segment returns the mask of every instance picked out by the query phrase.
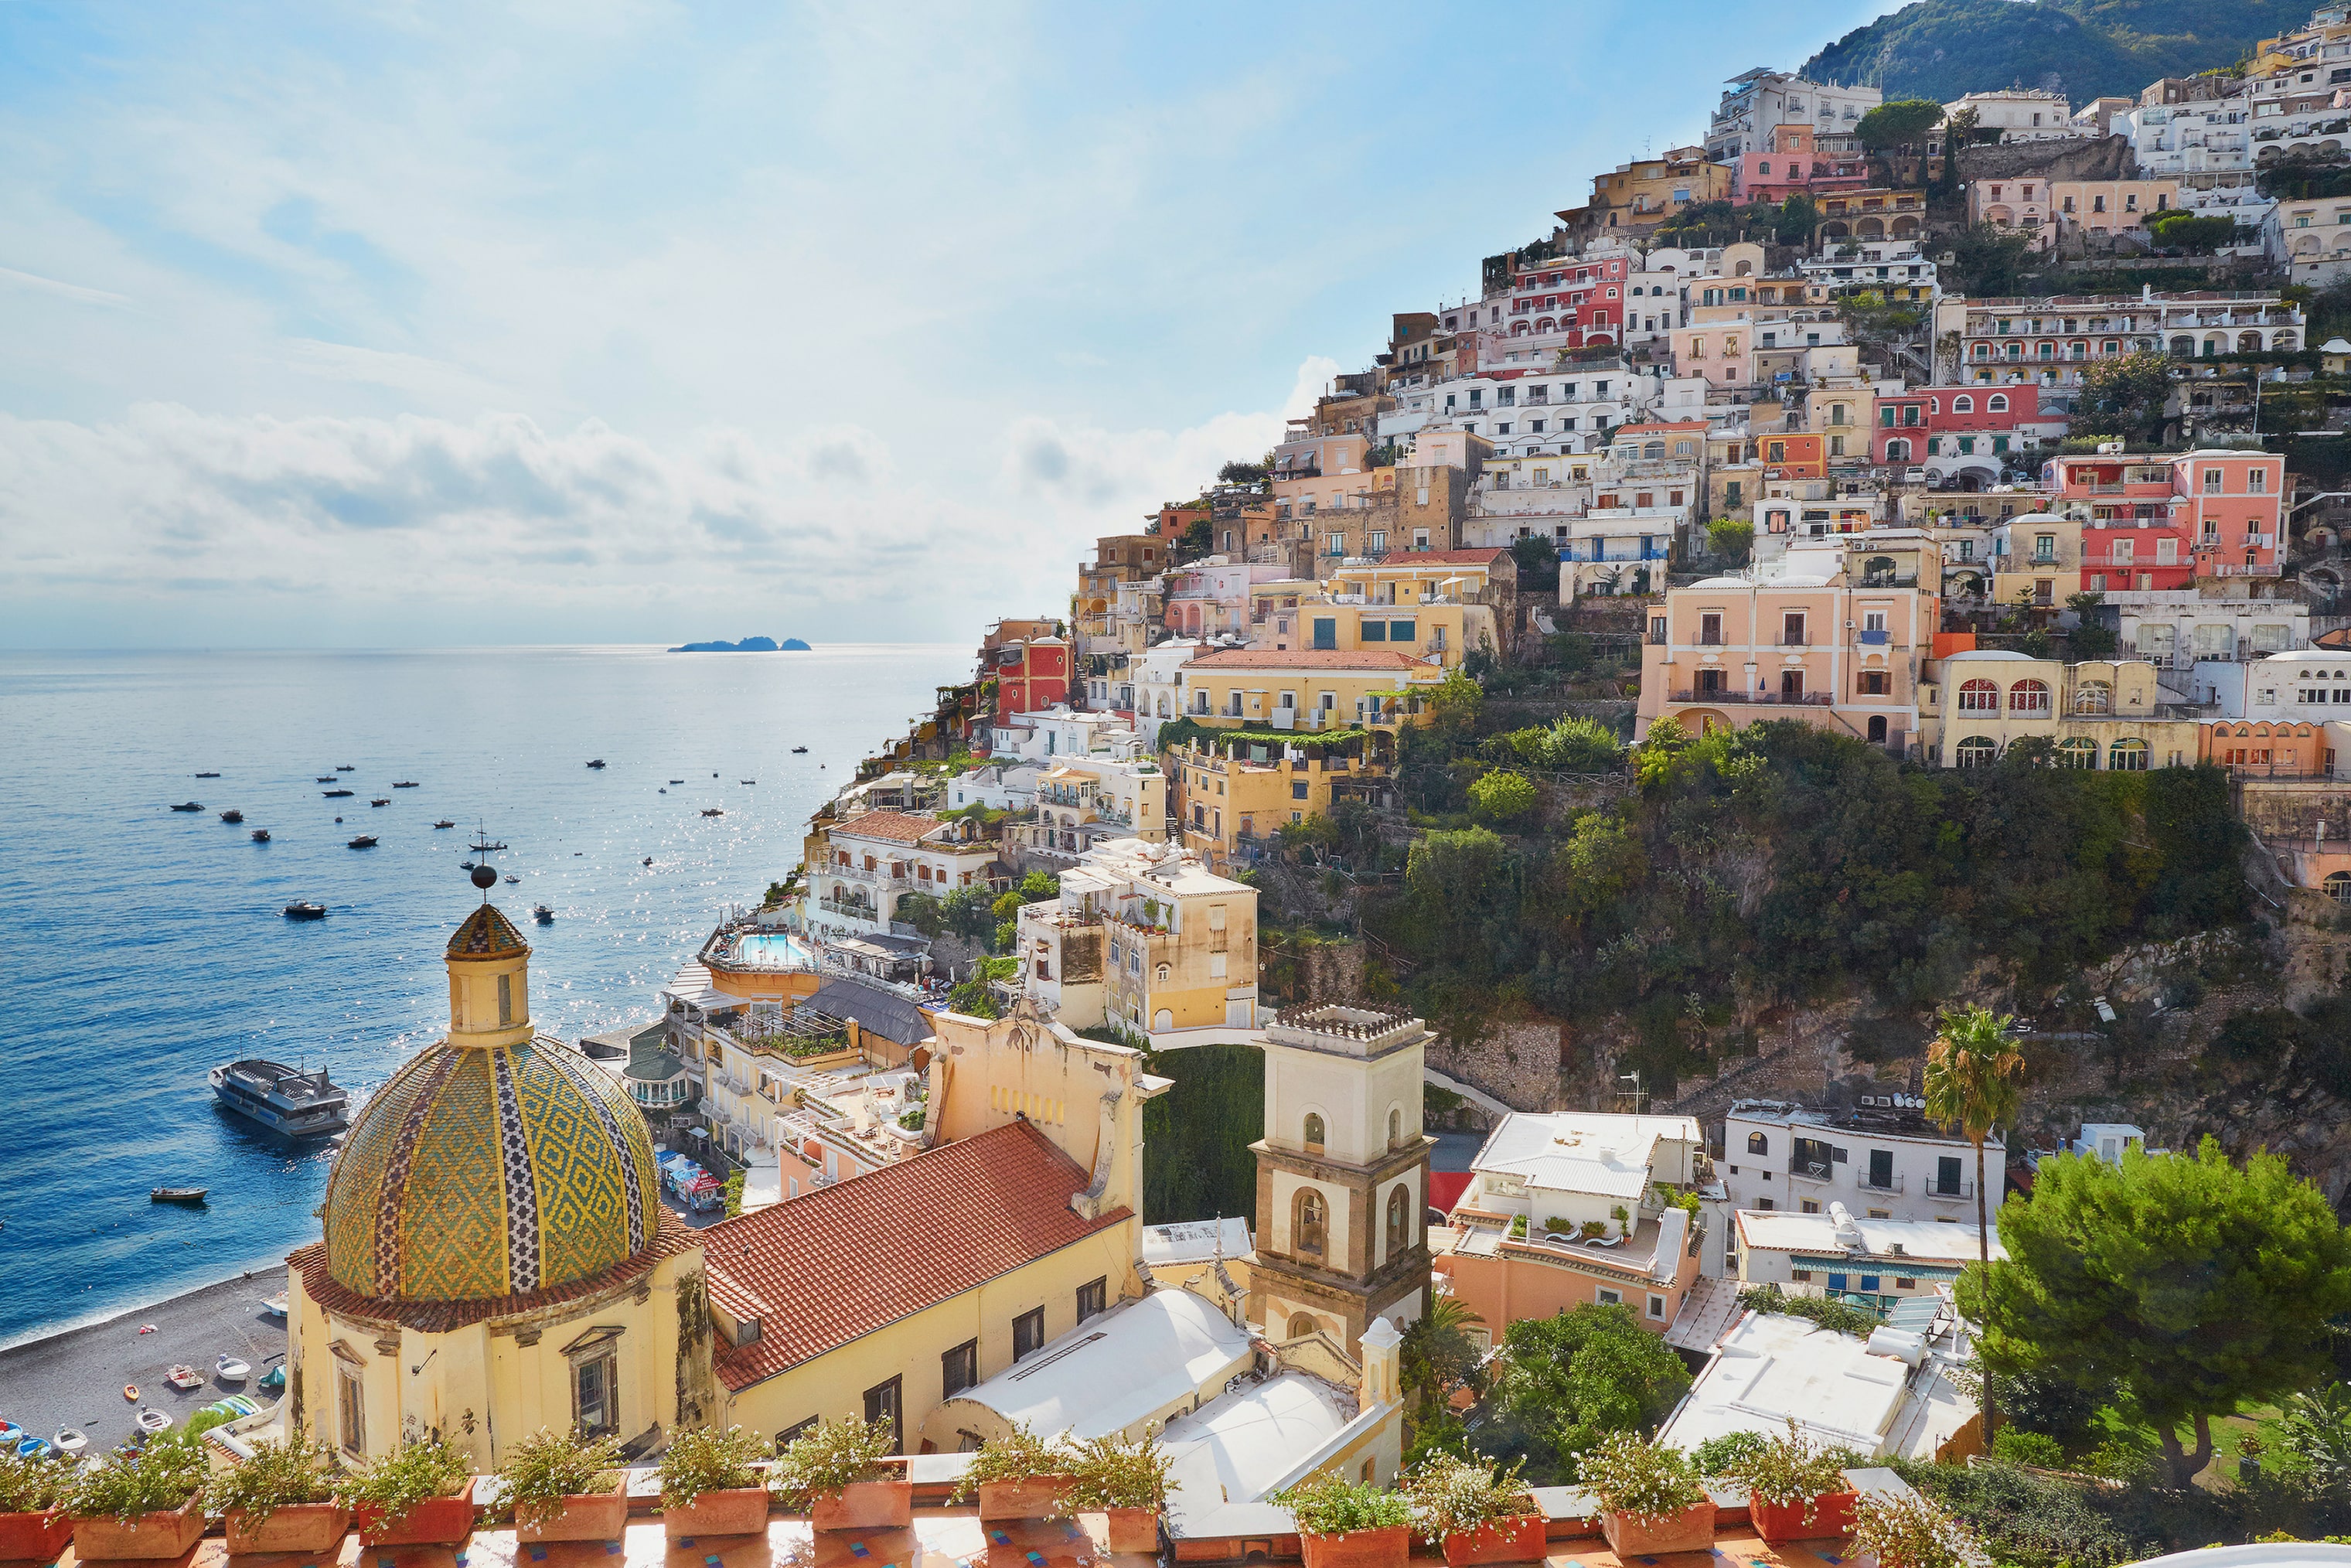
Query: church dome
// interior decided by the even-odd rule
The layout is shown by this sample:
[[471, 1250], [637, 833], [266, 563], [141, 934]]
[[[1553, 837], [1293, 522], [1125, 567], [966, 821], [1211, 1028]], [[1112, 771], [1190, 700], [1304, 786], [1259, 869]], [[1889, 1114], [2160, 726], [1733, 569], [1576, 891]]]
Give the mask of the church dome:
[[367, 1103], [349, 1132], [330, 1176], [324, 1211], [327, 1260], [334, 1280], [362, 1296], [423, 1301], [476, 1301], [520, 1295], [593, 1279], [647, 1249], [660, 1227], [658, 1178], [649, 1130], [620, 1081], [556, 1041], [534, 1035], [522, 1000], [528, 946], [503, 915], [486, 903], [463, 924], [447, 946], [453, 1002], [452, 1036], [409, 1060]]

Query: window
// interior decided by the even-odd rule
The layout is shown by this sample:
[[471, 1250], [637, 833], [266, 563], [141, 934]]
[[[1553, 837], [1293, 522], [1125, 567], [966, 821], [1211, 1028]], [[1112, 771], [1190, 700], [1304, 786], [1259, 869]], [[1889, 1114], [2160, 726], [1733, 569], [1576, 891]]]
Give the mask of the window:
[[2223, 471], [2219, 469], [2207, 469], [2203, 471], [2202, 485], [2203, 493], [2210, 495], [2222, 494], [2223, 486]]
[[1325, 1145], [1325, 1123], [1323, 1117], [1318, 1113], [1310, 1113], [1303, 1118], [1302, 1141], [1310, 1151], [1320, 1152]]
[[1106, 1307], [1106, 1276], [1080, 1287], [1076, 1293], [1076, 1318], [1081, 1323], [1104, 1312]]
[[1013, 1326], [1014, 1357], [1017, 1362], [1040, 1347], [1045, 1338], [1044, 1312], [1040, 1305], [1015, 1318]]
[[2051, 691], [2047, 683], [2038, 680], [2029, 679], [2014, 683], [2009, 690], [2009, 709], [2011, 713], [2046, 714], [2051, 711]]
[[497, 978], [498, 1014], [500, 1025], [510, 1025], [513, 1021], [512, 975], [501, 974]]
[[[895, 1453], [903, 1450], [903, 1432], [901, 1423], [903, 1412], [902, 1378], [894, 1377], [864, 1391], [864, 1418], [869, 1424], [886, 1427], [891, 1435], [890, 1451]], [[1035, 1315], [1041, 1319], [1041, 1309]]]
[[779, 1449], [813, 1432], [820, 1423], [820, 1418], [811, 1416], [778, 1433], [775, 1439], [776, 1446]]
[[1311, 1188], [1301, 1188], [1298, 1194], [1293, 1207], [1293, 1251], [1318, 1259], [1323, 1255], [1327, 1242], [1327, 1206], [1319, 1192]]
[[616, 1361], [609, 1340], [602, 1342], [599, 1353], [573, 1357], [571, 1366], [575, 1428], [584, 1437], [611, 1436], [619, 1430], [616, 1381]]
[[1980, 678], [1962, 682], [1958, 694], [1958, 707], [1960, 712], [1997, 713], [2000, 707], [2000, 692], [1997, 684], [1991, 680]]
[[1666, 1315], [1666, 1299], [1661, 1295], [1652, 1293], [1647, 1296], [1647, 1315], [1650, 1320], [1662, 1322]]
[[1392, 1108], [1388, 1113], [1387, 1129], [1387, 1145], [1390, 1149], [1397, 1147], [1402, 1143], [1401, 1120], [1401, 1109]]
[[2115, 741], [2109, 748], [2108, 765], [2111, 769], [2120, 771], [2133, 771], [2147, 770], [2149, 766], [2150, 753], [2147, 743], [2142, 739], [2127, 738]]
[[338, 1362], [337, 1365], [339, 1437], [342, 1448], [350, 1454], [362, 1456], [366, 1453], [362, 1385], [358, 1367]]
[[1951, 412], [1955, 414], [1970, 413], [1975, 410], [1972, 397], [1967, 394], [1960, 394], [1953, 397]]
[[1747, 1141], [1747, 1152], [1755, 1155], [1769, 1155], [1767, 1135], [1760, 1132], [1750, 1132]]
[[1998, 759], [1998, 747], [1996, 742], [1987, 737], [1968, 737], [1959, 743], [1955, 752], [1957, 764], [1960, 768], [1991, 766]]
[[942, 1399], [951, 1398], [979, 1382], [977, 1342], [975, 1338], [947, 1351], [941, 1355]]
[[1408, 1183], [1400, 1183], [1391, 1190], [1385, 1207], [1385, 1258], [1393, 1260], [1411, 1246], [1411, 1210]]
[[1621, 1304], [1623, 1300], [1621, 1291], [1604, 1287], [1597, 1290], [1596, 1298], [1598, 1303], [1605, 1305], [1614, 1305]]
[[2009, 411], [2009, 400], [2007, 394], [1995, 394], [1989, 395], [1987, 402], [1987, 411], [1991, 413], [2003, 413]]
[[1938, 1156], [1934, 1192], [1940, 1196], [1962, 1197], [1961, 1160], [1957, 1156]]

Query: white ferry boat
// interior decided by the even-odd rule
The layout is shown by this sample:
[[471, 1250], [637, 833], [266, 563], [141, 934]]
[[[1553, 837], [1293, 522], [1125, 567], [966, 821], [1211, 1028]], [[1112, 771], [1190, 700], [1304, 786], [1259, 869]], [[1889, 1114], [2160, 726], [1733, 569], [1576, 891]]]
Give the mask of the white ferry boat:
[[344, 1090], [330, 1083], [325, 1068], [311, 1072], [263, 1059], [246, 1059], [217, 1066], [208, 1075], [218, 1098], [232, 1110], [288, 1137], [307, 1137], [341, 1131], [347, 1124], [348, 1098]]

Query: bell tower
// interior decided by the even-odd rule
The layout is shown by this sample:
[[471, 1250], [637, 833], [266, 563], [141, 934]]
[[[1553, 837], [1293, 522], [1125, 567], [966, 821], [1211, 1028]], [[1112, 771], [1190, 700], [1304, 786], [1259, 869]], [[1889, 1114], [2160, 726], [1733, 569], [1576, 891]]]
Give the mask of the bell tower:
[[1422, 1019], [1398, 1010], [1363, 1005], [1323, 1005], [1285, 1009], [1265, 1031], [1265, 1136], [1251, 1147], [1258, 1163], [1257, 1234], [1249, 1315], [1277, 1343], [1322, 1328], [1355, 1355], [1366, 1329], [1384, 1317], [1398, 1327], [1417, 1320], [1427, 1305], [1431, 1270], [1425, 1233], [1430, 1140], [1423, 1130], [1423, 1070], [1428, 1032]]

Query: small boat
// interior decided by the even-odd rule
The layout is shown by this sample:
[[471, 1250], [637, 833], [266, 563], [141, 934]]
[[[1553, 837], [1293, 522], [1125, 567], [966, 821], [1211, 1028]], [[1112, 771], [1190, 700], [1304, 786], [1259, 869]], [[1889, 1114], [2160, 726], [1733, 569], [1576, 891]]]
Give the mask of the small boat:
[[165, 1380], [173, 1386], [184, 1390], [203, 1386], [204, 1380], [203, 1375], [191, 1366], [177, 1364], [167, 1370]]
[[270, 831], [265, 828], [256, 828], [252, 830], [249, 835], [253, 842], [261, 843], [267, 843], [271, 841], [271, 835]]
[[683, 779], [673, 779], [666, 781], [671, 785], [680, 785], [684, 782]]
[[755, 779], [747, 779], [740, 780], [741, 784], [747, 786], [756, 786], [757, 780]]
[[392, 787], [396, 789], [412, 789], [420, 787], [419, 781], [409, 780], [395, 781]]
[[798, 746], [791, 748], [792, 754], [806, 754], [809, 748], [804, 746]]
[[506, 851], [507, 845], [503, 841], [477, 841], [468, 845], [469, 849], [477, 853], [487, 853]]
[[643, 858], [641, 863], [645, 866], [649, 867], [653, 864], [653, 857], [647, 856]]
[[521, 880], [518, 875], [509, 873], [505, 876], [505, 882], [509, 884], [517, 884]]
[[706, 818], [722, 817], [725, 813], [722, 808], [708, 808], [702, 810], [701, 815]]
[[87, 1448], [89, 1440], [86, 1434], [78, 1429], [63, 1427], [56, 1435], [54, 1441], [57, 1450], [69, 1458], [78, 1458]]
[[256, 1386], [263, 1392], [277, 1393], [284, 1390], [287, 1381], [287, 1375], [284, 1366], [277, 1366], [270, 1369], [262, 1375]]
[[444, 830], [453, 828], [456, 825], [453, 821], [443, 820], [434, 821], [433, 827], [436, 830]]
[[371, 807], [381, 807], [388, 806], [390, 802], [389, 798], [375, 798], [371, 800], [370, 803]]
[[316, 776], [316, 781], [319, 783], [333, 783], [337, 781], [333, 775], [327, 776]]
[[[332, 1133], [345, 1127], [348, 1099], [344, 1091], [332, 1083], [325, 1069], [291, 1068], [267, 1059], [245, 1059], [215, 1066], [207, 1078], [223, 1105], [286, 1137], [301, 1138]], [[282, 1300], [276, 1311], [283, 1316]]]
[[52, 1449], [52, 1444], [47, 1439], [36, 1437], [27, 1437], [17, 1445], [16, 1452], [20, 1458], [30, 1460], [41, 1459], [48, 1456]]
[[150, 1406], [142, 1408], [133, 1423], [141, 1431], [149, 1434], [160, 1433], [172, 1426], [173, 1417], [168, 1413]]
[[554, 918], [554, 913], [550, 907], [543, 904], [534, 905], [533, 912], [534, 920], [542, 925], [551, 924]]
[[192, 801], [171, 805], [170, 810], [175, 812], [193, 813], [200, 813], [204, 808], [201, 802]]
[[328, 912], [325, 905], [310, 901], [297, 901], [285, 906], [282, 912], [284, 918], [300, 921], [323, 919]]
[[140, 1397], [140, 1391], [135, 1384], [124, 1385], [122, 1392], [127, 1402], [136, 1404]]
[[338, 765], [335, 770], [339, 773], [345, 772], [354, 771], [355, 768], [351, 765]]
[[476, 862], [472, 861], [460, 862], [460, 869], [470, 872], [475, 868]]
[[377, 838], [368, 835], [361, 835], [348, 841], [347, 848], [355, 850], [374, 848], [378, 843]]
[[201, 1186], [193, 1187], [158, 1186], [151, 1189], [151, 1202], [170, 1203], [190, 1206], [204, 1206], [208, 1189]]
[[662, 788], [657, 790], [658, 793], [667, 794], [667, 790], [666, 788]]
[[228, 809], [218, 813], [220, 819], [223, 822], [232, 824], [241, 823], [245, 818], [240, 809]]
[[195, 774], [194, 777], [200, 779], [216, 779], [222, 776], [218, 771], [203, 771]]
[[352, 798], [356, 792], [348, 789], [336, 789], [328, 790], [322, 792], [324, 798], [331, 799]]
[[275, 1317], [285, 1318], [288, 1312], [288, 1299], [284, 1294], [262, 1300], [260, 1304], [268, 1314]]
[[249, 1364], [230, 1354], [225, 1354], [216, 1359], [214, 1373], [217, 1380], [227, 1382], [242, 1382], [250, 1376], [252, 1368]]
[[589, 768], [601, 770], [606, 767], [605, 761], [600, 758], [589, 761], [586, 765]]
[[0, 1449], [10, 1448], [26, 1437], [27, 1434], [15, 1423], [0, 1419]]

